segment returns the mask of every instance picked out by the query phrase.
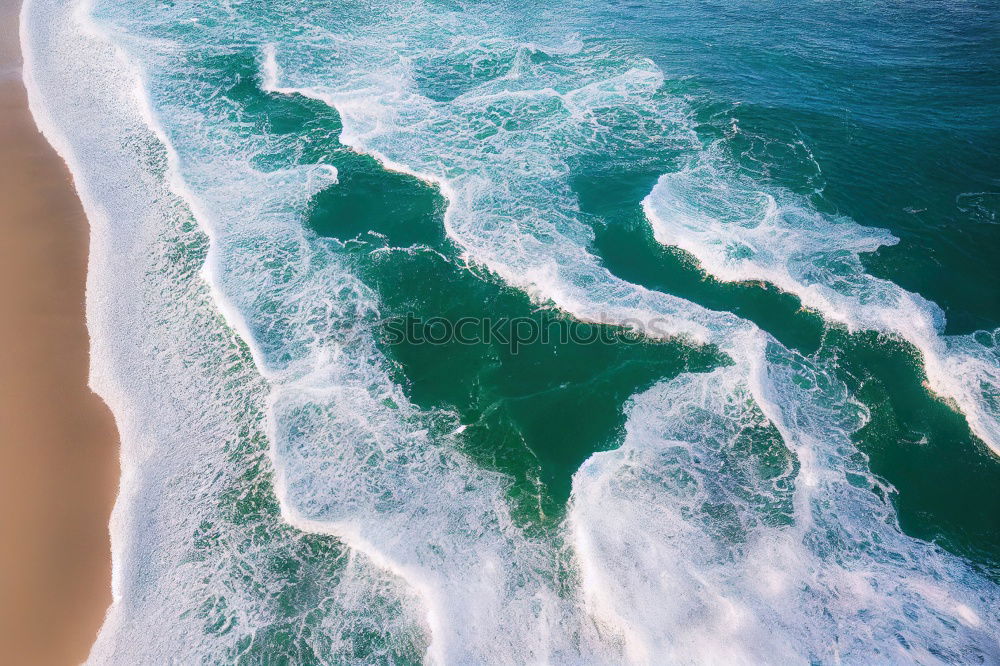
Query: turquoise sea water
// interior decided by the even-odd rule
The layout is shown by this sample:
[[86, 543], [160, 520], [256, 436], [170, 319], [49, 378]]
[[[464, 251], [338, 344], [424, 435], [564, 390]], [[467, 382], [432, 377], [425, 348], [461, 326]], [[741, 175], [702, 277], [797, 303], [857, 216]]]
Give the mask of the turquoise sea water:
[[[94, 385], [115, 410], [123, 436], [123, 483], [112, 526], [116, 600], [90, 657], [97, 663], [169, 660], [218, 663], [690, 663], [990, 663], [1000, 660], [1000, 296], [996, 258], [1000, 246], [1000, 16], [989, 2], [503, 2], [73, 2], [30, 0], [21, 19], [27, 79], [36, 119], [72, 167], [94, 234], [87, 308], [95, 351]], [[456, 339], [459, 322], [496, 334]]]

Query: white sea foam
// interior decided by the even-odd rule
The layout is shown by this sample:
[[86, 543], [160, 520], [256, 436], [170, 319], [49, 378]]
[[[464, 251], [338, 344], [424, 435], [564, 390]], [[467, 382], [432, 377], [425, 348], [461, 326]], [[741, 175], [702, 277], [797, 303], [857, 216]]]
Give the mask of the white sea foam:
[[[180, 105], [155, 108], [148, 90], [157, 84], [152, 79], [175, 53], [167, 43], [137, 43], [127, 30], [115, 29], [113, 33], [131, 59], [130, 47], [145, 49], [146, 60], [138, 61], [141, 118], [166, 148], [166, 179], [171, 191], [184, 199], [211, 241], [203, 272], [217, 306], [246, 341], [261, 373], [270, 385], [267, 413], [276, 478], [275, 487], [284, 519], [303, 530], [334, 535], [407, 584], [399, 594], [416, 593], [428, 633], [427, 657], [444, 662], [463, 661], [494, 652], [514, 661], [533, 660], [603, 650], [598, 641], [583, 640], [589, 630], [571, 614], [569, 602], [556, 594], [557, 554], [525, 538], [511, 520], [504, 496], [509, 482], [502, 476], [474, 467], [447, 442], [429, 435], [435, 422], [452, 416], [419, 413], [390, 379], [385, 362], [363, 324], [378, 315], [374, 295], [341, 266], [341, 260], [304, 229], [300, 212], [315, 190], [307, 187], [330, 169], [314, 163], [265, 172], [249, 164], [264, 147], [234, 130], [212, 124], [204, 112]], [[122, 624], [108, 624], [98, 657], [122, 659]], [[173, 608], [166, 604], [139, 617], [148, 622]], [[164, 49], [159, 63], [153, 59], [156, 47]], [[184, 80], [197, 89], [197, 79]]]
[[[70, 166], [91, 225], [87, 310], [92, 347], [91, 384], [111, 406], [121, 435], [122, 482], [110, 526], [113, 555], [113, 602], [89, 659], [96, 663], [230, 661], [272, 632], [290, 630], [300, 636], [287, 647], [298, 658], [355, 650], [353, 634], [382, 635], [384, 653], [410, 649], [423, 641], [419, 606], [399, 580], [335, 543], [310, 542], [269, 515], [266, 508], [234, 518], [232, 503], [253, 497], [270, 476], [253, 441], [263, 437], [259, 423], [268, 390], [220, 318], [198, 274], [204, 237], [189, 228], [190, 215], [184, 203], [169, 191], [165, 150], [145, 122], [135, 86], [137, 72], [87, 20], [87, 9], [48, 0], [29, 0], [22, 9], [21, 37], [31, 109], [41, 128]], [[307, 632], [281, 613], [281, 595], [310, 588], [297, 613], [326, 609]], [[288, 572], [293, 562], [305, 575]]]
[[662, 176], [643, 205], [659, 242], [681, 248], [693, 255], [708, 273], [723, 281], [767, 281], [799, 297], [804, 305], [853, 330], [872, 330], [893, 334], [913, 344], [922, 355], [930, 389], [950, 401], [965, 414], [974, 433], [1000, 455], [1000, 364], [995, 331], [963, 336], [943, 336], [944, 314], [935, 304], [886, 280], [867, 274], [858, 255], [899, 241], [884, 229], [864, 227], [847, 218], [819, 212], [806, 197], [779, 189], [766, 190], [752, 180], [719, 166], [720, 157], [709, 149], [689, 168]]
[[[406, 644], [439, 662], [576, 662], [774, 659], [963, 661], [996, 658], [997, 592], [953, 556], [902, 535], [874, 492], [846, 483], [845, 468], [875, 484], [848, 437], [864, 416], [828, 370], [786, 350], [746, 321], [628, 283], [608, 272], [586, 248], [592, 238], [568, 180], [573, 160], [655, 140], [658, 148], [693, 146], [682, 102], [657, 94], [664, 76], [652, 63], [571, 35], [503, 35], [504, 26], [418, 4], [354, 17], [281, 25], [295, 8], [276, 5], [268, 17], [222, 8], [166, 7], [146, 15], [109, 3], [94, 8], [103, 35], [83, 35], [55, 0], [32, 0], [25, 12], [25, 41], [33, 55], [33, 106], [73, 169], [97, 237], [88, 299], [97, 361], [110, 387], [99, 386], [122, 424], [125, 477], [114, 520], [116, 601], [92, 654], [93, 661], [227, 660], [289, 625], [277, 601], [291, 583], [268, 562], [283, 556], [314, 572], [316, 626], [290, 623], [316, 658], [349, 659], [351, 632], [374, 631], [392, 655]], [[273, 92], [306, 94], [336, 107], [344, 126], [341, 142], [392, 167], [437, 183], [448, 198], [445, 229], [469, 260], [582, 319], [629, 325], [652, 334], [715, 343], [733, 358], [733, 366], [660, 384], [632, 399], [622, 448], [593, 455], [576, 474], [566, 529], [551, 540], [526, 537], [509, 515], [506, 477], [477, 467], [456, 448], [462, 429], [451, 414], [422, 411], [407, 400], [363, 323], [378, 317], [378, 298], [331, 248], [305, 230], [301, 217], [311, 195], [336, 181], [331, 166], [287, 159], [274, 169], [260, 166], [262, 155], [296, 155], [317, 136], [282, 137], [244, 118], [200, 73], [197, 57], [217, 47], [221, 54], [259, 43], [264, 85]], [[305, 536], [257, 517], [251, 527], [226, 517], [221, 497], [261, 463], [244, 444], [264, 420], [282, 518], [304, 532], [333, 535], [349, 547], [309, 559], [294, 556]], [[182, 232], [190, 209], [210, 240], [203, 272], [208, 288], [194, 279], [200, 235]], [[420, 80], [468, 71], [486, 73], [474, 82], [457, 75], [449, 94], [433, 97]], [[215, 307], [248, 345], [256, 372], [217, 316]], [[570, 582], [563, 581], [563, 538], [569, 544]], [[108, 90], [74, 87], [79, 80], [107, 82]]]
[[990, 613], [995, 591], [968, 574], [961, 563], [932, 547], [901, 536], [891, 517], [891, 509], [868, 490], [848, 483], [845, 471], [878, 483], [852, 456], [849, 435], [864, 416], [839, 385], [772, 343], [766, 379], [776, 412], [772, 421], [758, 408], [744, 368], [733, 366], [702, 375], [684, 375], [633, 398], [623, 447], [592, 456], [576, 474], [569, 522], [591, 612], [624, 633], [629, 655], [635, 663], [676, 662], [752, 663], [808, 661], [857, 663], [894, 662], [963, 662], [995, 659], [999, 648], [978, 613]]
[[[501, 76], [443, 102], [420, 95], [411, 60], [405, 58], [371, 76], [350, 64], [331, 73], [295, 46], [286, 54], [271, 46], [265, 58], [269, 83], [275, 91], [301, 93], [335, 106], [344, 122], [343, 142], [396, 168], [441, 184], [448, 198], [446, 230], [470, 260], [482, 264], [515, 285], [580, 317], [612, 323], [667, 321], [667, 333], [716, 343], [736, 360], [734, 367], [708, 375], [678, 379], [638, 397], [631, 410], [625, 446], [615, 452], [595, 454], [575, 477], [569, 528], [589, 614], [623, 643], [631, 660], [730, 661], [752, 663], [774, 658], [866, 661], [903, 659], [959, 661], [996, 654], [995, 640], [967, 620], [989, 607], [996, 592], [953, 557], [901, 535], [889, 509], [867, 488], [857, 489], [846, 480], [845, 468], [878, 485], [858, 461], [849, 435], [863, 423], [856, 405], [826, 370], [788, 352], [746, 322], [623, 282], [604, 270], [585, 249], [589, 236], [567, 184], [568, 162], [597, 143], [635, 140], [620, 126], [614, 138], [603, 136], [598, 114], [626, 110], [681, 143], [689, 132], [680, 111], [653, 99], [663, 77], [647, 61], [612, 62], [610, 78], [585, 79], [608, 71], [593, 66], [580, 82], [580, 70], [565, 66], [555, 72], [518, 63], [517, 76]], [[766, 423], [794, 454], [795, 472], [786, 469], [780, 501], [769, 492], [776, 479], [753, 475], [752, 462], [736, 460], [737, 442]], [[845, 242], [859, 252], [876, 249], [877, 239], [844, 222]], [[965, 598], [950, 605], [926, 602], [924, 589], [930, 585], [944, 598]], [[758, 515], [776, 511], [774, 504], [784, 504], [788, 523]], [[711, 457], [715, 465], [698, 473], [686, 465]], [[822, 231], [806, 239], [820, 249]]]

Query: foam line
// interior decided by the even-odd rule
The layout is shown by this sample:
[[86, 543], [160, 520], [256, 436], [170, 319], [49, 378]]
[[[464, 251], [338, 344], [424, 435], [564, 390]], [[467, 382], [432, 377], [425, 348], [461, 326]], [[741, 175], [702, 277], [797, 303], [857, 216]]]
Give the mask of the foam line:
[[[19, 40], [24, 63], [22, 77], [27, 93], [29, 108], [38, 128], [68, 166], [76, 192], [82, 202], [90, 228], [88, 271], [86, 286], [86, 316], [91, 345], [89, 386], [111, 408], [122, 443], [120, 454], [121, 477], [109, 527], [112, 547], [112, 608], [121, 602], [125, 593], [122, 566], [130, 520], [125, 507], [135, 500], [138, 490], [138, 455], [126, 442], [138, 440], [135, 420], [128, 417], [128, 396], [111, 369], [115, 364], [115, 354], [106, 333], [111, 317], [95, 304], [101, 299], [98, 291], [105, 279], [97, 271], [107, 263], [115, 248], [112, 227], [103, 202], [93, 192], [94, 188], [70, 138], [55, 119], [39, 75], [44, 65], [37, 46], [52, 39], [51, 32], [58, 33], [58, 29], [46, 23], [47, 14], [59, 11], [49, 7], [43, 0], [24, 0], [19, 19]], [[105, 48], [99, 55], [113, 68], [119, 72], [127, 66]], [[89, 41], [85, 35], [79, 34], [77, 41]]]
[[965, 415], [972, 431], [996, 454], [1000, 455], [1000, 418], [996, 398], [1000, 391], [1000, 361], [995, 331], [963, 336], [943, 336], [944, 314], [935, 304], [890, 282], [867, 274], [858, 255], [899, 241], [884, 229], [864, 227], [846, 218], [820, 213], [802, 196], [780, 189], [767, 191], [747, 177], [740, 176], [717, 164], [721, 159], [715, 147], [701, 155], [697, 163], [675, 173], [663, 175], [642, 206], [659, 242], [678, 247], [693, 255], [710, 275], [722, 281], [766, 281], [800, 298], [803, 304], [851, 330], [873, 330], [897, 336], [915, 346], [921, 355], [930, 390], [945, 399]]
[[[91, 386], [110, 404], [121, 434], [122, 479], [112, 518], [113, 602], [89, 658], [96, 663], [183, 660], [231, 661], [242, 652], [241, 640], [268, 632], [275, 622], [272, 593], [262, 594], [277, 576], [270, 568], [276, 556], [289, 560], [302, 546], [301, 535], [287, 533], [263, 516], [230, 530], [220, 498], [226, 483], [242, 483], [255, 469], [251, 452], [233, 462], [229, 448], [253, 436], [253, 414], [263, 408], [266, 389], [220, 322], [212, 299], [196, 276], [198, 240], [183, 230], [191, 213], [170, 191], [166, 150], [143, 117], [143, 79], [90, 18], [91, 7], [44, 0], [31, 0], [22, 7], [21, 32], [30, 105], [40, 127], [69, 165], [92, 228], [86, 305], [92, 342]], [[373, 618], [376, 632], [389, 636], [384, 645], [392, 650], [391, 632], [411, 633], [410, 612], [417, 604], [399, 585], [360, 558], [351, 558], [337, 570], [336, 578], [311, 582], [331, 606], [324, 627], [330, 637]], [[215, 613], [228, 629], [223, 636], [205, 633], [205, 612]], [[197, 546], [199, 532], [209, 528], [223, 547]], [[250, 547], [239, 541], [254, 528], [269, 536]], [[377, 609], [400, 604], [401, 618]], [[240, 434], [239, 419], [244, 419], [250, 434]], [[297, 583], [282, 575], [287, 591]]]

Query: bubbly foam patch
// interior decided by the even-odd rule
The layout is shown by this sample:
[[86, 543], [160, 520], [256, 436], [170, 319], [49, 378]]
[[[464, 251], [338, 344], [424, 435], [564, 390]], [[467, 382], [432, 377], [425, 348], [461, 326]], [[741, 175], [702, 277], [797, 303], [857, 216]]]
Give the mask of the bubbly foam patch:
[[[588, 607], [596, 617], [622, 631], [629, 656], [640, 664], [660, 661], [748, 663], [767, 661], [919, 661], [972, 662], [994, 659], [998, 648], [983, 627], [981, 612], [989, 613], [994, 591], [971, 582], [960, 564], [933, 547], [904, 538], [891, 522], [891, 510], [866, 488], [850, 483], [846, 472], [879, 483], [851, 458], [850, 435], [864, 415], [839, 386], [798, 356], [772, 346], [767, 380], [790, 447], [754, 402], [743, 367], [731, 366], [707, 374], [683, 376], [636, 396], [630, 406], [627, 435], [621, 449], [593, 455], [576, 475], [568, 524], [580, 563]], [[800, 387], [810, 388], [804, 403]]]

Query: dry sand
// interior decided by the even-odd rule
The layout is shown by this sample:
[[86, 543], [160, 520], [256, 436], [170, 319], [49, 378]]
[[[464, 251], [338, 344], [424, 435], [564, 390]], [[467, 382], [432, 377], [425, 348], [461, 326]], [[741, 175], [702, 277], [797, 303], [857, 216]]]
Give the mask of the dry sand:
[[34, 126], [20, 76], [17, 0], [0, 0], [0, 287], [0, 531], [0, 662], [12, 664], [73, 664], [85, 659], [111, 599], [108, 521], [118, 482], [117, 432], [108, 407], [88, 388], [89, 340], [85, 322], [84, 301], [89, 229], [65, 165]]

